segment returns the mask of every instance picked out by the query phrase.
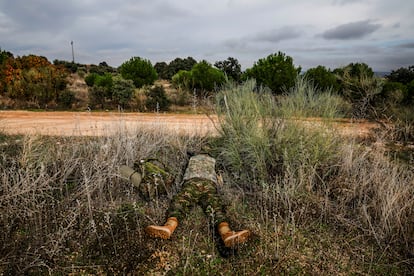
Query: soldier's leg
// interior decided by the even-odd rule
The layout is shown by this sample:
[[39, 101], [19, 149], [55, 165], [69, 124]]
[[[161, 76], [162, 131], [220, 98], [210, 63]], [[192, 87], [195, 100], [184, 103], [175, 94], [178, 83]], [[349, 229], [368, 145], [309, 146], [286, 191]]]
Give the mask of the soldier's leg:
[[181, 220], [189, 213], [191, 208], [197, 203], [201, 194], [198, 188], [196, 183], [190, 180], [184, 183], [181, 191], [174, 196], [170, 204], [168, 211], [168, 217], [176, 217]]
[[181, 191], [173, 197], [172, 201], [168, 210], [167, 217], [168, 215], [167, 221], [164, 226], [151, 225], [145, 228], [148, 235], [158, 238], [166, 239], [170, 238], [170, 237], [179, 223], [185, 216], [189, 212], [191, 208], [198, 200], [200, 194], [196, 186], [189, 182], [184, 183]]
[[226, 215], [225, 214], [224, 207], [217, 191], [216, 185], [214, 182], [207, 180], [200, 180], [203, 186], [203, 193], [200, 197], [199, 202], [203, 209], [203, 210], [208, 217], [211, 223], [215, 227], [222, 222], [227, 221]]
[[200, 204], [202, 205], [205, 212], [209, 217], [212, 223], [218, 231], [226, 247], [234, 247], [247, 241], [250, 236], [250, 230], [232, 231], [231, 229], [223, 209], [224, 209], [217, 191], [215, 183], [210, 181], [204, 181], [205, 188], [204, 188], [206, 192], [200, 197]]

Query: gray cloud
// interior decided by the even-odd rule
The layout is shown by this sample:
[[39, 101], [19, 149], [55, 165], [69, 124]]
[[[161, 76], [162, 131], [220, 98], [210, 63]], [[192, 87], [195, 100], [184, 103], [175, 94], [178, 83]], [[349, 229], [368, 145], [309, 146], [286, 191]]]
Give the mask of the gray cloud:
[[379, 24], [374, 24], [369, 21], [371, 20], [366, 20], [344, 24], [333, 28], [326, 31], [321, 36], [326, 39], [347, 40], [357, 39], [362, 38], [378, 30], [382, 26]]
[[259, 41], [276, 43], [285, 40], [293, 39], [297, 38], [301, 36], [302, 32], [296, 28], [291, 26], [288, 26], [280, 28], [271, 30], [266, 32], [262, 32], [252, 37], [256, 40]]
[[333, 0], [333, 3], [336, 5], [344, 5], [356, 3], [365, 1], [363, 0]]
[[403, 43], [396, 46], [396, 48], [405, 49], [414, 49], [414, 42], [409, 42], [407, 43]]
[[[179, 0], [124, 0], [120, 1], [108, 0], [75, 0], [67, 1], [45, 0], [0, 0], [0, 47], [17, 55], [36, 54], [46, 56], [49, 60], [58, 59], [71, 60], [70, 40], [74, 41], [76, 61], [82, 63], [98, 63], [104, 60], [116, 67], [132, 56], [138, 56], [155, 61], [170, 61], [177, 57], [193, 56], [197, 60], [205, 59], [213, 63], [218, 60], [223, 60], [230, 56], [237, 58], [245, 69], [257, 60], [277, 51], [281, 51], [292, 57], [296, 64], [306, 68], [319, 65], [338, 66], [362, 60], [375, 67], [394, 69], [412, 61], [413, 54], [414, 20], [412, 13], [414, 4], [406, 0], [395, 0], [391, 2], [387, 0], [306, 0], [284, 1], [260, 0]], [[357, 21], [362, 18], [375, 18], [379, 21]], [[337, 27], [335, 22], [351, 22]], [[372, 35], [372, 39], [367, 40], [368, 35]]]

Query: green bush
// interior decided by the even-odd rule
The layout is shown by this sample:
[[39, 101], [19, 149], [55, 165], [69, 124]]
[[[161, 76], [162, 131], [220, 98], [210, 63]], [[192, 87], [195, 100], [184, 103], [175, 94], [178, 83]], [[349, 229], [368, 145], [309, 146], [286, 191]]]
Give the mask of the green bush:
[[59, 93], [58, 98], [58, 105], [63, 108], [71, 108], [71, 107], [75, 100], [75, 94], [74, 92], [67, 89]]
[[221, 86], [225, 81], [225, 77], [224, 73], [217, 69], [212, 67], [207, 61], [202, 61], [193, 66], [192, 71], [186, 71], [182, 70], [175, 74], [172, 79], [174, 86], [184, 88], [188, 90], [197, 89], [202, 91], [206, 91], [210, 92]]
[[126, 80], [119, 76], [117, 76], [113, 79], [112, 98], [115, 103], [115, 104], [119, 105], [123, 108], [131, 101], [135, 88], [132, 81], [130, 80]]
[[313, 82], [314, 85], [321, 90], [321, 91], [330, 89], [334, 92], [338, 91], [340, 87], [336, 77], [334, 73], [333, 73], [328, 69], [323, 66], [319, 66], [315, 68], [312, 68], [306, 71], [305, 76], [308, 79]]
[[145, 104], [147, 108], [153, 111], [167, 111], [169, 108], [171, 104], [170, 100], [167, 97], [165, 90], [162, 86], [156, 86], [146, 91], [146, 93], [147, 99]]
[[245, 77], [255, 79], [259, 85], [265, 86], [269, 88], [276, 94], [281, 94], [285, 91], [289, 89], [294, 85], [296, 77], [300, 73], [301, 69], [300, 67], [294, 67], [293, 60], [290, 56], [286, 56], [283, 52], [279, 52], [276, 54], [272, 54], [266, 57], [267, 58], [260, 59], [254, 64], [252, 68], [246, 70]]
[[149, 60], [146, 60], [139, 57], [133, 57], [128, 61], [124, 62], [119, 68], [119, 71], [124, 79], [129, 79], [133, 81], [134, 85], [138, 88], [140, 88], [145, 85], [149, 85], [153, 84], [155, 80], [157, 80], [158, 76], [156, 71]]

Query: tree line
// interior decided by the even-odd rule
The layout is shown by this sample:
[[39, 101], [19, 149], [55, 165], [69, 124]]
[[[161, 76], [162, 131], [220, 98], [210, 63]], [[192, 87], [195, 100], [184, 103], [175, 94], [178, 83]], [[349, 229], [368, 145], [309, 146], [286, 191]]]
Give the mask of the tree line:
[[5, 105], [8, 99], [17, 102], [25, 102], [27, 107], [57, 106], [68, 109], [75, 99], [75, 95], [67, 89], [67, 76], [74, 72], [82, 73], [89, 88], [89, 104], [100, 108], [120, 106], [125, 108], [130, 104], [137, 88], [145, 88], [146, 104], [150, 110], [154, 108], [168, 109], [169, 101], [162, 87], [151, 87], [157, 79], [168, 79], [179, 91], [189, 91], [199, 97], [209, 95], [221, 87], [224, 83], [229, 81], [240, 83], [249, 79], [255, 79], [258, 86], [267, 87], [277, 96], [288, 94], [298, 75], [302, 74], [321, 90], [341, 95], [352, 107], [352, 116], [369, 117], [376, 113], [385, 113], [390, 114], [400, 107], [404, 108], [414, 105], [414, 66], [394, 70], [384, 78], [378, 78], [366, 63], [351, 63], [346, 66], [332, 70], [323, 66], [318, 66], [303, 72], [300, 66], [295, 66], [293, 58], [282, 52], [273, 53], [255, 62], [252, 67], [242, 71], [239, 61], [233, 57], [211, 64], [204, 60], [198, 62], [192, 57], [176, 58], [170, 62], [158, 62], [153, 66], [149, 60], [138, 57], [133, 57], [122, 64], [116, 69], [103, 62], [98, 65], [85, 65], [56, 60], [52, 64], [44, 57], [32, 55], [15, 58], [12, 53], [0, 49], [0, 87], [1, 105]]

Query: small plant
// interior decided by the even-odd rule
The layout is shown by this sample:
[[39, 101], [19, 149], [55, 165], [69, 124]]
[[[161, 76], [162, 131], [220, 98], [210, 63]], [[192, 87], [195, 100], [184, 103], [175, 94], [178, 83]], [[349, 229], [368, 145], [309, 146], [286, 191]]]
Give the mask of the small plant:
[[157, 111], [166, 111], [170, 108], [171, 102], [167, 97], [165, 90], [162, 86], [156, 86], [146, 91], [146, 94], [147, 98], [145, 103], [146, 107], [150, 110]]

